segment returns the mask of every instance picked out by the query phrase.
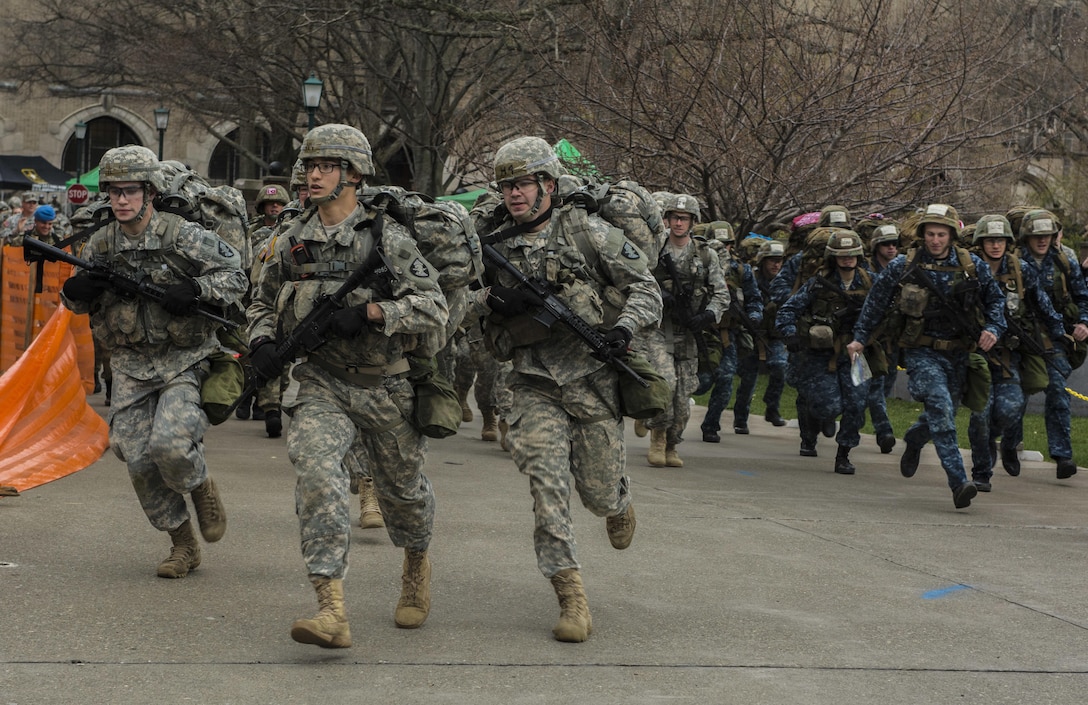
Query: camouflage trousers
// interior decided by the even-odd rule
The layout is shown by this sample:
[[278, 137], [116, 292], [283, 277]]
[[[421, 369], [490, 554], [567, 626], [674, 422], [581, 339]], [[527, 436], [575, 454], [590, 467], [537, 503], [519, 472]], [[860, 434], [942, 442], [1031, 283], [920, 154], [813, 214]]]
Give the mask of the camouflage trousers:
[[584, 507], [599, 518], [624, 513], [631, 501], [629, 478], [624, 475], [626, 455], [622, 421], [620, 417], [616, 372], [604, 366], [586, 377], [559, 387], [549, 380], [511, 373], [512, 405], [509, 436], [512, 457], [520, 471], [529, 476], [534, 514], [534, 544], [539, 570], [548, 578], [567, 568], [579, 569], [570, 508], [571, 479]]
[[[768, 381], [762, 400], [768, 410], [779, 410], [781, 397], [784, 389], [787, 358], [785, 347], [781, 340], [771, 340], [767, 346], [764, 364], [767, 372]], [[740, 380], [738, 386], [734, 409], [734, 422], [747, 424], [760, 368], [759, 356], [753, 352], [738, 359], [737, 372]]]
[[266, 411], [274, 409], [279, 409], [281, 407], [284, 388], [289, 380], [286, 374], [269, 380], [257, 389], [257, 405], [261, 410]]
[[720, 431], [720, 419], [732, 396], [733, 378], [737, 371], [738, 365], [738, 346], [732, 342], [722, 349], [720, 362], [714, 372], [714, 385], [708, 401], [706, 414], [700, 430], [704, 433]]
[[299, 518], [302, 554], [310, 574], [342, 579], [347, 573], [351, 528], [350, 463], [344, 463], [357, 437], [361, 437], [361, 448], [371, 475], [390, 539], [395, 546], [425, 551], [431, 540], [435, 503], [432, 485], [423, 473], [427, 439], [408, 423], [413, 403], [413, 388], [407, 380], [387, 377], [382, 387], [364, 388], [338, 380], [314, 365], [301, 363], [292, 372], [300, 385], [287, 435], [288, 455], [296, 471], [296, 512]]
[[202, 363], [187, 370], [168, 382], [161, 379], [138, 380], [116, 370], [113, 376], [114, 384], [109, 419], [109, 440], [115, 455], [127, 464], [130, 479], [140, 503], [152, 526], [161, 531], [173, 530], [189, 519], [185, 496], [207, 479], [203, 439], [210, 422], [201, 407], [200, 391], [202, 382], [208, 374], [207, 363]]
[[456, 359], [454, 385], [460, 395], [473, 388], [475, 400], [480, 411], [495, 410], [502, 419], [508, 415], [513, 399], [507, 384], [507, 378], [512, 368], [511, 362], [499, 362], [488, 352], [482, 338], [476, 339], [470, 336], [479, 331], [473, 327], [466, 338], [466, 344], [460, 348]]
[[[1066, 386], [1066, 382], [1071, 370], [1068, 360], [1064, 353], [1054, 352], [1047, 367], [1048, 385], [1044, 392], [1044, 415], [1047, 437], [1049, 457], [1056, 459], [1072, 459], [1071, 434], [1071, 396]], [[1008, 428], [1003, 440], [1003, 445], [1017, 445], [1023, 441], [1023, 412], [1026, 407], [1026, 398], [1021, 412], [1014, 423]]]
[[836, 437], [837, 445], [854, 449], [860, 442], [860, 430], [864, 422], [864, 415], [869, 387], [869, 381], [855, 386], [852, 381], [848, 357], [844, 354], [839, 354], [836, 360], [835, 370], [828, 370], [832, 353], [811, 351], [799, 360], [800, 368], [797, 383], [798, 395], [804, 397], [808, 413], [818, 426], [841, 417]]
[[968, 356], [966, 352], [941, 352], [925, 347], [904, 349], [903, 353], [909, 378], [908, 389], [913, 399], [923, 403], [924, 409], [918, 420], [905, 432], [903, 439], [909, 446], [920, 447], [932, 439], [943, 469], [947, 474], [949, 487], [954, 489], [968, 481], [958, 443], [955, 422], [956, 409], [962, 397], [968, 366]]

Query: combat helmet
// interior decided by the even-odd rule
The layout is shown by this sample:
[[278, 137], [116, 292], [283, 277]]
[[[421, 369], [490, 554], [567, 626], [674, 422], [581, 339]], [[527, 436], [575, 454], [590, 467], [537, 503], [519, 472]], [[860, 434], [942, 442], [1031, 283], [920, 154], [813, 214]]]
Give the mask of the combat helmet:
[[[690, 214], [693, 224], [699, 222], [699, 204], [697, 199], [693, 196], [686, 194], [675, 194], [666, 204], [663, 210], [663, 214], [666, 218], [670, 212]], [[730, 226], [730, 234], [732, 229]]]
[[539, 181], [539, 175], [543, 174], [557, 180], [564, 172], [559, 159], [549, 144], [540, 137], [524, 136], [511, 140], [499, 147], [494, 158], [493, 167], [496, 183], [511, 182], [523, 177], [533, 177]]
[[852, 224], [850, 211], [846, 207], [839, 205], [828, 205], [821, 209], [818, 222], [818, 226], [823, 227], [850, 228]]
[[1010, 222], [1005, 216], [997, 214], [983, 215], [975, 224], [972, 240], [972, 245], [980, 245], [984, 239], [991, 238], [1002, 238], [1015, 241], [1015, 236]]
[[947, 226], [952, 229], [953, 238], [957, 240], [962, 228], [956, 209], [952, 205], [934, 203], [926, 206], [917, 221], [916, 230], [916, 237], [920, 239], [924, 231], [924, 226], [929, 223]]
[[1061, 229], [1061, 223], [1053, 213], [1044, 209], [1034, 209], [1025, 213], [1020, 226], [1019, 235], [1021, 242], [1026, 242], [1028, 237], [1043, 235], [1056, 235]]
[[292, 169], [289, 186], [293, 189], [296, 189], [307, 186], [307, 176], [301, 159], [296, 159]]
[[728, 221], [712, 221], [705, 224], [701, 224], [699, 230], [695, 234], [703, 236], [708, 242], [713, 241], [724, 245], [733, 244], [736, 240], [733, 227]]
[[766, 240], [760, 246], [755, 258], [755, 264], [758, 266], [764, 259], [777, 257], [784, 258], [785, 254], [785, 246], [781, 241], [775, 240]]
[[656, 202], [663, 213], [665, 208], [675, 195], [673, 193], [665, 191], [656, 191], [651, 194], [652, 199]]
[[103, 156], [99, 164], [98, 180], [100, 191], [105, 191], [110, 183], [119, 182], [140, 182], [160, 188], [161, 167], [156, 155], [148, 148], [137, 145], [126, 145], [108, 150]]
[[846, 229], [835, 229], [829, 236], [826, 247], [825, 253], [825, 257], [854, 256], [860, 256], [864, 254], [864, 247], [861, 238], [856, 232]]
[[255, 209], [259, 214], [264, 204], [269, 203], [278, 203], [286, 206], [290, 201], [286, 191], [280, 184], [266, 184], [268, 185], [262, 186], [255, 202]]
[[348, 166], [363, 176], [375, 174], [370, 143], [361, 131], [348, 125], [331, 123], [315, 127], [306, 134], [299, 152], [299, 158], [303, 163], [304, 171], [309, 161], [322, 158], [340, 160], [340, 180], [336, 188], [329, 194], [318, 198], [311, 196], [311, 201], [318, 204], [337, 199], [344, 188], [354, 187], [354, 183], [348, 180]]
[[898, 245], [900, 241], [900, 232], [898, 226], [892, 222], [884, 222], [886, 223], [873, 229], [870, 236], [870, 247], [874, 249], [877, 245], [888, 243], [894, 243]]

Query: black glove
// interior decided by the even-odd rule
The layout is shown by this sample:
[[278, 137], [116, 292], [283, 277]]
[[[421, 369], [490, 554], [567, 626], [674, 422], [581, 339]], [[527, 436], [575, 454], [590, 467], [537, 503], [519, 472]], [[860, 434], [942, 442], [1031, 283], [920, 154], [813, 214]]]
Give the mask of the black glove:
[[88, 302], [95, 300], [110, 287], [106, 280], [95, 277], [89, 274], [81, 273], [67, 279], [62, 288], [63, 293], [69, 300]]
[[689, 331], [698, 332], [710, 327], [715, 323], [715, 318], [713, 312], [704, 310], [692, 316], [689, 321], [688, 325]]
[[783, 340], [785, 347], [788, 352], [795, 353], [800, 352], [802, 348], [801, 338], [795, 334], [790, 336], [786, 336]]
[[367, 324], [366, 304], [355, 307], [349, 307], [337, 310], [329, 318], [329, 331], [342, 338], [349, 339], [357, 337], [365, 328]]
[[254, 370], [265, 380], [269, 380], [279, 377], [283, 371], [283, 362], [277, 354], [275, 341], [268, 337], [260, 337], [251, 342], [250, 347], [249, 361]]
[[163, 297], [159, 303], [169, 313], [176, 316], [192, 314], [198, 306], [200, 289], [196, 282], [191, 280], [186, 280], [179, 283], [171, 285], [165, 289]]
[[627, 354], [632, 335], [628, 330], [622, 327], [615, 327], [603, 333], [603, 337], [608, 346], [601, 353], [602, 357], [617, 358], [622, 358]]
[[492, 286], [489, 290], [487, 301], [488, 306], [494, 311], [504, 316], [514, 316], [527, 312], [531, 307], [540, 306], [544, 303], [535, 293], [526, 290], [497, 286]]

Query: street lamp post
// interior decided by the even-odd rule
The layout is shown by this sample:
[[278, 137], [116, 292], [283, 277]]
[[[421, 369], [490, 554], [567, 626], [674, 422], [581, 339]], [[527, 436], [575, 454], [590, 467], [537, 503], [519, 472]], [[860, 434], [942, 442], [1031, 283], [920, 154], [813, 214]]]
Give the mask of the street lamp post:
[[312, 130], [315, 126], [315, 113], [320, 104], [323, 87], [323, 81], [317, 78], [315, 74], [311, 73], [309, 77], [302, 82], [302, 93], [303, 103], [307, 110], [308, 114], [308, 130]]
[[165, 132], [168, 128], [170, 109], [162, 107], [154, 109], [154, 117], [159, 136], [158, 151], [158, 158], [161, 162], [163, 158], [164, 136]]
[[74, 128], [74, 132], [77, 142], [77, 148], [76, 183], [80, 183], [80, 178], [83, 170], [84, 160], [84, 140], [86, 136], [87, 128], [87, 124], [81, 121], [75, 124]]

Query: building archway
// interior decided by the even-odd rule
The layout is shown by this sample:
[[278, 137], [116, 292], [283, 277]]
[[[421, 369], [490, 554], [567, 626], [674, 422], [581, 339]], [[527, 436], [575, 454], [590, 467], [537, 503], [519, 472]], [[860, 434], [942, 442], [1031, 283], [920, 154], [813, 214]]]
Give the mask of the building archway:
[[85, 173], [96, 167], [106, 151], [115, 147], [131, 144], [143, 146], [143, 142], [134, 130], [122, 121], [110, 116], [102, 116], [86, 121], [87, 133], [83, 141], [84, 161], [80, 165], [79, 154], [80, 140], [76, 139], [74, 132], [68, 139], [63, 149], [60, 168], [71, 173]]

